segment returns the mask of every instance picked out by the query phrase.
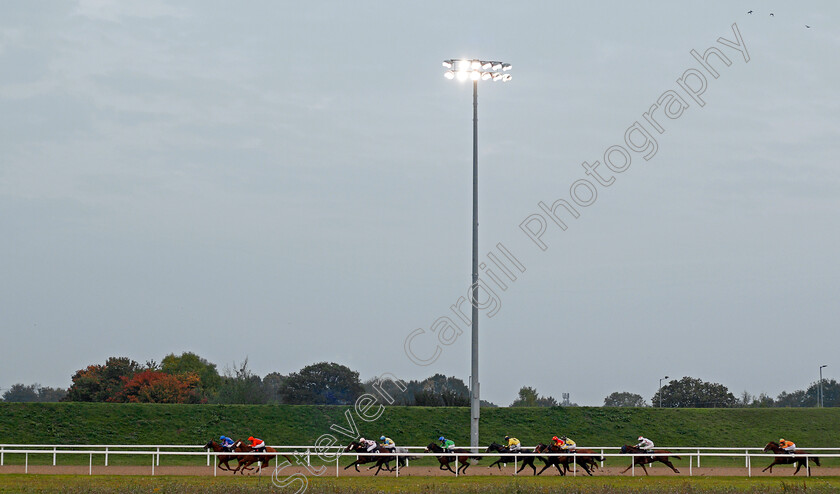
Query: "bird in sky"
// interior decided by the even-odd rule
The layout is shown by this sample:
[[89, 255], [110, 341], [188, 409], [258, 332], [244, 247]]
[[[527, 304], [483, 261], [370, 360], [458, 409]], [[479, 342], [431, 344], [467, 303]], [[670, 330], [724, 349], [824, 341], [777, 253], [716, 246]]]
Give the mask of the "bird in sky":
[[774, 16], [774, 12], [773, 14], [772, 12], [768, 15], [773, 16]]
[[809, 29], [811, 28], [811, 26], [807, 25], [804, 26]]
[[751, 14], [754, 12], [751, 10], [746, 13]]

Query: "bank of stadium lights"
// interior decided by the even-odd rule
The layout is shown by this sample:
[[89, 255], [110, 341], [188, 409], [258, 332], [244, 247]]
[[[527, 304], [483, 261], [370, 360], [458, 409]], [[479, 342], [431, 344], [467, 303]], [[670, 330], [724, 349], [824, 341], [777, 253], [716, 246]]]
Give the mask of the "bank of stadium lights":
[[483, 80], [488, 80], [506, 82], [512, 79], [512, 75], [503, 73], [511, 69], [511, 64], [494, 61], [490, 61], [463, 59], [452, 59], [443, 61], [442, 66], [448, 70], [443, 75], [448, 79], [457, 79], [461, 81], [470, 80], [474, 81]]

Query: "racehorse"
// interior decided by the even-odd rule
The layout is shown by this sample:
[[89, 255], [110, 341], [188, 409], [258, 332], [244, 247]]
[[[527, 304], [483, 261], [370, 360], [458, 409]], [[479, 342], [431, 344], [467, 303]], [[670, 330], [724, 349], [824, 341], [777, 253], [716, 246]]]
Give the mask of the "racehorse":
[[668, 460], [669, 456], [681, 460], [680, 456], [673, 455], [670, 451], [660, 450], [647, 451], [635, 446], [625, 445], [621, 449], [621, 454], [644, 454], [644, 456], [633, 456], [633, 463], [620, 473], [625, 473], [635, 465], [640, 465], [648, 476], [649, 474], [645, 465], [658, 461], [668, 466], [676, 473], [680, 473], [678, 469]]
[[[521, 466], [517, 471], [517, 473], [521, 472], [526, 466], [530, 466], [536, 476], [536, 468], [533, 461], [537, 458], [542, 459], [545, 463], [545, 459], [541, 457], [529, 456], [522, 456], [518, 458], [521, 460]], [[490, 468], [495, 465], [501, 471], [501, 464], [514, 463], [515, 461], [515, 456], [502, 456], [487, 467]], [[506, 446], [494, 442], [487, 448], [486, 452], [511, 453], [510, 449]], [[530, 453], [535, 452], [531, 449], [522, 448], [521, 452], [526, 453]]]
[[[594, 470], [599, 468], [597, 462], [605, 460], [595, 452], [587, 449], [565, 450], [555, 445], [547, 445], [540, 443], [535, 450], [536, 453], [562, 453], [566, 456], [549, 456], [543, 460], [547, 463], [540, 472], [540, 474], [546, 469], [552, 465], [556, 466], [563, 476], [571, 470], [570, 463], [580, 465], [588, 475], [592, 476]], [[559, 468], [562, 463], [563, 469]]]
[[[777, 464], [789, 464], [796, 463], [797, 465], [794, 475], [796, 475], [802, 466], [806, 466], [808, 475], [810, 472], [810, 466], [807, 466], [807, 460], [812, 460], [817, 466], [821, 466], [819, 458], [814, 456], [804, 457], [795, 457], [786, 451], [777, 443], [771, 441], [764, 447], [763, 451], [766, 452], [771, 451], [777, 454], [774, 459], [774, 460], [769, 466], [762, 470], [762, 472], [769, 470], [772, 474], [772, 467]], [[800, 455], [808, 454], [804, 450], [795, 449], [795, 454]]]
[[[565, 457], [553, 456], [547, 456], [546, 458], [542, 458], [546, 465], [536, 474], [541, 475], [544, 471], [552, 465], [556, 467], [561, 475], [565, 476], [564, 468], [560, 467], [560, 464], [566, 462]], [[549, 446], [540, 442], [534, 449], [534, 453], [549, 453]]]
[[[233, 471], [234, 469], [229, 466], [229, 461], [237, 459], [239, 462], [241, 457], [231, 454], [229, 455], [218, 455], [218, 468], [225, 470]], [[204, 445], [203, 449], [211, 449], [215, 452], [228, 452], [228, 450], [223, 447], [219, 444], [212, 440]], [[224, 468], [221, 466], [224, 465]]]
[[[480, 460], [481, 456], [469, 456], [470, 451], [462, 448], [457, 448], [452, 451], [452, 453], [466, 453], [463, 455], [457, 455], [457, 460], [458, 464], [457, 473], [464, 474], [466, 469], [470, 466], [469, 459], [472, 458]], [[436, 456], [440, 464], [440, 470], [446, 469], [453, 473], [456, 473], [450, 466], [450, 463], [456, 461], [456, 456]], [[440, 453], [448, 453], [441, 447], [435, 443], [431, 443], [426, 447], [425, 452]]]
[[[241, 472], [244, 476], [244, 471], [250, 469], [249, 466], [258, 462], [259, 467], [262, 468], [268, 465], [275, 456], [270, 454], [264, 455], [241, 455], [238, 457], [239, 463], [238, 467], [234, 471], [235, 475], [241, 468]], [[248, 452], [252, 452], [253, 450], [244, 440], [239, 440], [234, 443], [234, 451], [243, 453]], [[276, 453], [275, 449], [266, 445], [264, 453]], [[291, 460], [285, 455], [283, 455], [291, 464]]]
[[367, 448], [363, 445], [355, 441], [351, 441], [344, 450], [344, 452], [351, 452], [360, 453], [357, 459], [346, 467], [345, 470], [351, 467], [355, 467], [355, 471], [359, 472], [358, 465], [374, 462], [377, 463], [367, 469], [377, 468], [375, 475], [378, 475], [384, 464], [386, 469], [388, 472], [392, 471], [389, 465], [390, 461], [395, 460], [394, 456], [385, 455], [378, 453], [379, 447], [372, 453], [367, 451]]

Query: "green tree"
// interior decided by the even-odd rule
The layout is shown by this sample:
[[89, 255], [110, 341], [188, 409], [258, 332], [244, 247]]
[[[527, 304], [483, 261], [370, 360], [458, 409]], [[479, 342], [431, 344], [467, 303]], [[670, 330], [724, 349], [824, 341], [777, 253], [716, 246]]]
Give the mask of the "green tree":
[[113, 401], [118, 396], [126, 381], [142, 370], [138, 363], [125, 357], [110, 357], [104, 365], [90, 365], [84, 369], [78, 370], [72, 377], [72, 382], [64, 401], [75, 401], [94, 402]]
[[720, 384], [707, 382], [686, 376], [679, 380], [672, 380], [652, 397], [652, 403], [659, 404], [661, 399], [662, 406], [670, 408], [715, 408], [736, 406], [737, 398], [724, 386]]
[[604, 399], [604, 407], [645, 407], [647, 405], [643, 397], [639, 394], [627, 392], [614, 392]]
[[[216, 365], [192, 352], [185, 352], [178, 356], [171, 354], [167, 355], [162, 361], [159, 370], [168, 374], [175, 375], [196, 374], [200, 380], [199, 389], [199, 394], [205, 398], [210, 398], [217, 392], [222, 382], [222, 379], [217, 370]], [[157, 370], [151, 367], [147, 367], [151, 370]]]
[[321, 362], [304, 367], [299, 371], [288, 376], [279, 393], [283, 403], [292, 404], [311, 404], [344, 405], [352, 404], [364, 391], [359, 378], [359, 373], [337, 363]]
[[524, 386], [519, 390], [517, 397], [510, 406], [513, 407], [545, 407], [560, 406], [556, 399], [550, 396], [540, 396], [537, 392], [535, 388]]
[[39, 387], [37, 391], [38, 393], [38, 402], [57, 402], [62, 401], [67, 394], [67, 390], [62, 388], [43, 387]]
[[268, 397], [269, 402], [278, 403], [283, 403], [280, 391], [283, 387], [288, 377], [277, 372], [273, 372], [266, 375], [262, 380], [264, 391]]
[[37, 384], [27, 385], [20, 383], [12, 385], [6, 392], [4, 392], [2, 397], [5, 402], [38, 402]]

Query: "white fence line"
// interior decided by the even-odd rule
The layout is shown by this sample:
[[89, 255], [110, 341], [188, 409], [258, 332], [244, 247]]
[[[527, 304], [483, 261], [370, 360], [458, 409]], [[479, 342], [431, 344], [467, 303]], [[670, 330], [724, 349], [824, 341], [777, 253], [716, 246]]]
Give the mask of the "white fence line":
[[[267, 456], [298, 455], [300, 451], [285, 447], [290, 451], [262, 452], [216, 452], [160, 451], [170, 446], [153, 446], [155, 450], [124, 451], [116, 450], [104, 451], [99, 449], [66, 450], [58, 451], [56, 446], [48, 446], [54, 449], [6, 449], [5, 445], [0, 445], [0, 466], [3, 466], [2, 454], [25, 454], [24, 469], [27, 474], [29, 470], [29, 455], [41, 454], [46, 455], [89, 455], [89, 475], [93, 475], [93, 455], [151, 455], [151, 473], [155, 476], [155, 467], [159, 466], [160, 456], [206, 456], [216, 458], [220, 456]], [[363, 456], [403, 457], [414, 459], [418, 457], [454, 457], [455, 476], [458, 476], [458, 457], [466, 455], [484, 458], [514, 457], [514, 475], [518, 474], [517, 469], [523, 458], [530, 457], [571, 457], [574, 476], [577, 472], [577, 458], [597, 456], [608, 458], [650, 457], [650, 453], [629, 454], [613, 453], [529, 453], [467, 452], [453, 453], [427, 453], [423, 452], [389, 453], [371, 453]], [[745, 450], [744, 453], [712, 453], [693, 452], [694, 450], [711, 448], [685, 448], [693, 451], [680, 454], [689, 458], [689, 476], [693, 475], [692, 460], [696, 457], [698, 467], [700, 457], [724, 457], [744, 458], [748, 476], [752, 476], [752, 458], [763, 458], [767, 460], [777, 457], [805, 458], [806, 476], [810, 476], [810, 459], [814, 457], [827, 458], [840, 458], [840, 454], [797, 454], [749, 453], [750, 448], [720, 448], [718, 449]], [[342, 456], [359, 457], [358, 452], [340, 452], [335, 455], [336, 477], [340, 476], [339, 461]], [[630, 461], [631, 475], [635, 476], [635, 462]], [[840, 448], [811, 448], [815, 450], [840, 450]], [[217, 475], [217, 462], [213, 461], [213, 474]], [[107, 449], [124, 446], [104, 446], [99, 446]], [[399, 462], [397, 462], [396, 476], [399, 476]], [[288, 463], [283, 466], [280, 471], [290, 465]], [[177, 445], [181, 448], [193, 446]]]

